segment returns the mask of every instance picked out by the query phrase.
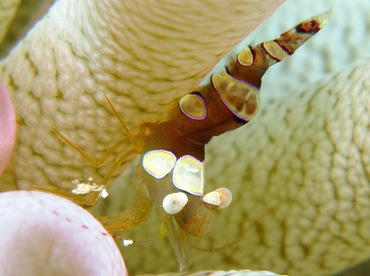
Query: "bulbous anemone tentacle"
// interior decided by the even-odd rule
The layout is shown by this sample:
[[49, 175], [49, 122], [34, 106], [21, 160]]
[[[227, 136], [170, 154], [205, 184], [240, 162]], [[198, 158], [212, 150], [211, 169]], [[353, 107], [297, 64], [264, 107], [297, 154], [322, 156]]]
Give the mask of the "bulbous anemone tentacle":
[[0, 229], [1, 234], [0, 245], [0, 252], [2, 257], [0, 261], [0, 275], [26, 275], [30, 273], [34, 275], [64, 275], [68, 273], [75, 275], [128, 275], [120, 253], [113, 239], [99, 223], [85, 210], [66, 199], [42, 192], [27, 191], [13, 191], [0, 194]]

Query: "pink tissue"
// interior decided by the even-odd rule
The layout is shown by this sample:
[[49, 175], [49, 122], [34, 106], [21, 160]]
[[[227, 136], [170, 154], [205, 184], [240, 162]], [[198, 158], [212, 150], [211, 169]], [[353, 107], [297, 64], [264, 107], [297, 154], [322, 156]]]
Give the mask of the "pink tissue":
[[3, 83], [0, 81], [0, 176], [2, 175], [6, 168], [11, 158], [15, 141], [16, 133], [16, 124], [14, 108], [12, 102], [8, 93]]
[[114, 276], [128, 275], [121, 255], [114, 241], [99, 222], [89, 213], [69, 200], [48, 193], [30, 191], [0, 192], [0, 275], [72, 275], [87, 276], [110, 275]]

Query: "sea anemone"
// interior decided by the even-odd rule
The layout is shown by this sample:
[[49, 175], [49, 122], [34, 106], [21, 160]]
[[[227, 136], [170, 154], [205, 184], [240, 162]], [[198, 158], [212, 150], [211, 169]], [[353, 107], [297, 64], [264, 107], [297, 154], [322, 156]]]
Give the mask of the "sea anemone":
[[[296, 275], [313, 275], [334, 273], [368, 258], [369, 208], [370, 143], [369, 124], [369, 60], [364, 59], [370, 36], [361, 29], [369, 25], [370, 8], [366, 1], [357, 0], [358, 4], [334, 3], [332, 20], [326, 31], [317, 37], [328, 45], [324, 49], [314, 42], [307, 49], [306, 55], [279, 66], [267, 78], [263, 94], [280, 94], [265, 99], [257, 118], [246, 127], [214, 140], [206, 150], [207, 183], [209, 191], [223, 184], [233, 191], [233, 204], [215, 218], [221, 231], [216, 231], [203, 241], [203, 247], [218, 247], [238, 239], [236, 245], [215, 253], [207, 251], [197, 252], [192, 269], [264, 269]], [[101, 168], [94, 167], [58, 138], [52, 128], [56, 128], [97, 159], [105, 154], [110, 147], [123, 136], [122, 128], [105, 103], [102, 92], [107, 94], [134, 135], [139, 135], [139, 125], [160, 120], [170, 105], [198, 85], [221, 58], [279, 5], [278, 1], [215, 1], [211, 4], [186, 0], [175, 4], [171, 1], [152, 2], [148, 1], [61, 1], [57, 2], [48, 13], [0, 64], [0, 76], [11, 96], [16, 110], [18, 134], [12, 162], [1, 179], [1, 189], [43, 189], [55, 191], [72, 189], [71, 179], [93, 177], [97, 183], [102, 182], [118, 155], [112, 155]], [[147, 247], [133, 246], [125, 251], [128, 268], [134, 272], [161, 272], [177, 269], [168, 245], [158, 242]], [[272, 25], [288, 24], [270, 37], [259, 32], [253, 38], [258, 41], [272, 38], [289, 26], [312, 14], [306, 14], [305, 4], [315, 5], [310, 1], [287, 1], [291, 6]], [[118, 209], [125, 196], [116, 193], [101, 208]], [[123, 172], [126, 185], [132, 173], [131, 155], [116, 174]], [[154, 218], [149, 220], [144, 230], [146, 237], [156, 233]], [[356, 21], [343, 19], [340, 15], [356, 12]], [[124, 149], [132, 146], [128, 141], [120, 146]], [[291, 23], [298, 14], [302, 18]], [[317, 84], [311, 82], [319, 79], [325, 79]], [[363, 61], [349, 65], [355, 59]]]

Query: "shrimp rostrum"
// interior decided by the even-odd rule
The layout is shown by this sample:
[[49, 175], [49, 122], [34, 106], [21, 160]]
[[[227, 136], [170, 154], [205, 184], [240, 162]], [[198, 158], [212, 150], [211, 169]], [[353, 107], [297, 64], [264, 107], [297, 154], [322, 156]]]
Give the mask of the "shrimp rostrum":
[[[293, 54], [300, 46], [322, 29], [327, 20], [328, 14], [324, 13], [304, 21], [281, 35], [279, 38], [261, 43], [255, 46], [250, 45], [241, 50], [237, 55], [231, 58], [221, 73], [214, 73], [206, 84], [198, 87], [181, 98], [177, 104], [170, 108], [165, 119], [155, 124], [147, 126], [147, 132], [141, 148], [141, 159], [136, 171], [136, 177], [133, 187], [132, 205], [117, 215], [99, 218], [108, 231], [115, 232], [133, 228], [145, 221], [152, 205], [159, 211], [166, 234], [169, 238], [181, 269], [188, 267], [191, 263], [191, 245], [186, 237], [205, 235], [211, 228], [209, 215], [213, 210], [227, 207], [232, 201], [231, 191], [226, 188], [219, 188], [204, 195], [204, 171], [205, 145], [214, 137], [243, 126], [255, 116], [259, 107], [259, 96], [262, 78], [269, 67]], [[57, 131], [58, 135], [65, 141], [79, 151], [78, 147]], [[106, 98], [114, 113], [119, 117], [111, 102]]]

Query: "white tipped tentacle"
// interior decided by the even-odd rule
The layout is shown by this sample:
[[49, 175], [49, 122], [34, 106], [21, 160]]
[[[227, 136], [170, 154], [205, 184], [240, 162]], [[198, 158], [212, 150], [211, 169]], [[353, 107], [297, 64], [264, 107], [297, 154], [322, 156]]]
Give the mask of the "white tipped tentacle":
[[210, 192], [203, 196], [203, 203], [204, 201], [206, 207], [210, 209], [221, 209], [225, 208], [229, 206], [232, 200], [232, 194], [230, 190], [226, 188], [219, 188], [214, 191]]
[[169, 214], [176, 214], [180, 212], [188, 202], [188, 198], [186, 194], [182, 192], [177, 192], [179, 193], [173, 193], [166, 196], [163, 200], [162, 204], [165, 211]]
[[203, 202], [204, 202], [211, 205], [215, 208], [219, 208], [217, 207], [220, 206], [221, 202], [220, 198], [220, 194], [216, 191], [212, 191], [203, 196]]
[[220, 188], [216, 190], [219, 194], [220, 195], [220, 199], [221, 203], [220, 204], [219, 209], [221, 209], [225, 208], [229, 206], [232, 200], [232, 194], [230, 190], [226, 188]]

